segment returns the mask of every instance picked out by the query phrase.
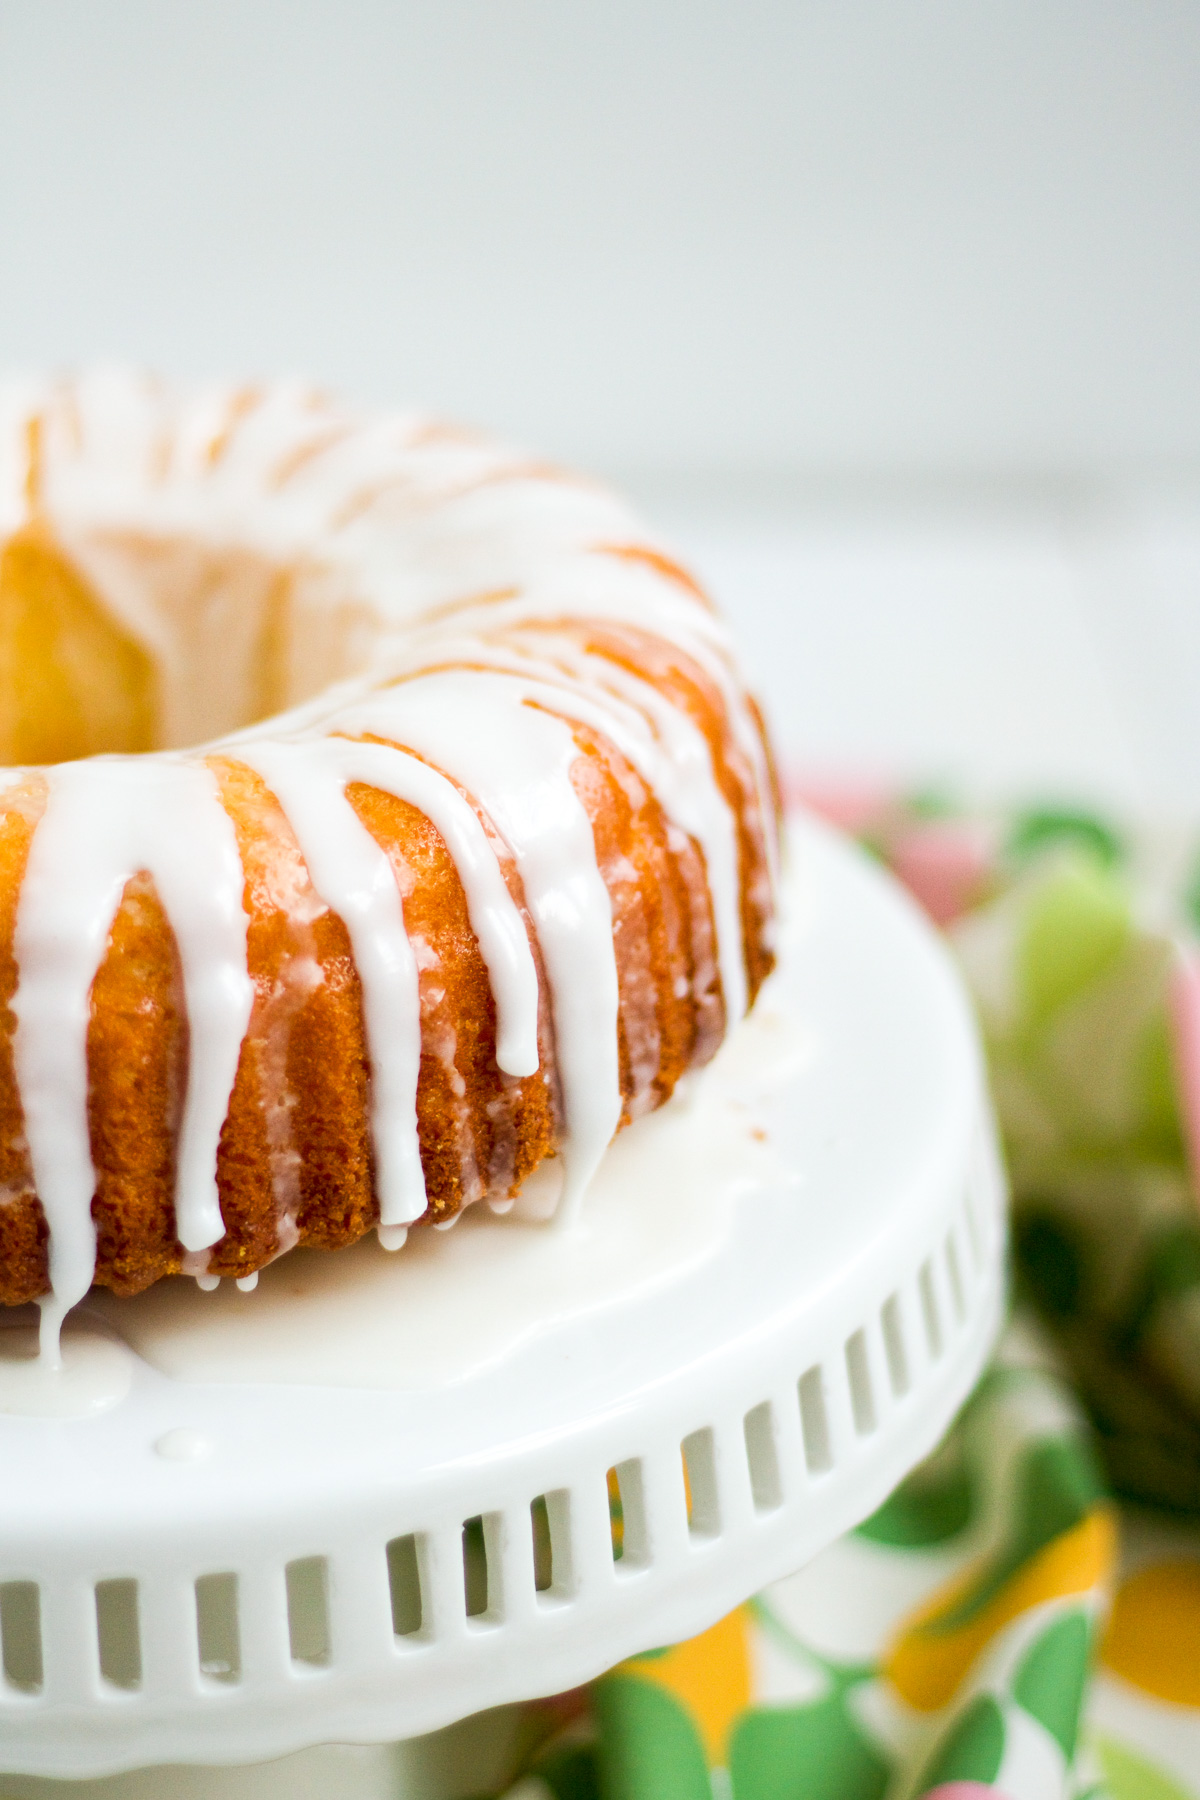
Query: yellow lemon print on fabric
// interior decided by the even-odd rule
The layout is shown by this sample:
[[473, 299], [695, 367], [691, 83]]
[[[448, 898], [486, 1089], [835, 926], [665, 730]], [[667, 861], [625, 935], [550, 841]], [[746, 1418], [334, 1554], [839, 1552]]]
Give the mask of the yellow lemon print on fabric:
[[1141, 1569], [1119, 1586], [1101, 1652], [1102, 1663], [1125, 1680], [1157, 1698], [1200, 1709], [1200, 1560], [1174, 1559]]
[[979, 1588], [983, 1565], [974, 1565], [935, 1594], [901, 1628], [885, 1660], [883, 1673], [903, 1699], [917, 1711], [934, 1712], [948, 1704], [984, 1648], [1002, 1628], [1022, 1613], [1046, 1601], [1091, 1592], [1108, 1578], [1115, 1554], [1115, 1521], [1109, 1508], [1099, 1506], [1069, 1530], [1051, 1540], [1013, 1573], [982, 1606], [970, 1606], [971, 1597]]
[[751, 1702], [751, 1679], [746, 1608], [738, 1608], [704, 1633], [656, 1655], [636, 1658], [620, 1666], [619, 1672], [655, 1684], [683, 1705], [698, 1731], [710, 1767], [724, 1767], [727, 1761], [729, 1736], [734, 1722]]
[[616, 1468], [610, 1468], [607, 1475], [607, 1486], [614, 1560], [620, 1561], [624, 1552], [624, 1511]]

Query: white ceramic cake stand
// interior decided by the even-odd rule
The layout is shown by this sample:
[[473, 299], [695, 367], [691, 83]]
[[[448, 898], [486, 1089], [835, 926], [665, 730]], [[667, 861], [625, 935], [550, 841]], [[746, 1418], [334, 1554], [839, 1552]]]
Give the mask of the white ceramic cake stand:
[[[773, 1146], [799, 1179], [750, 1195], [724, 1248], [675, 1280], [539, 1334], [492, 1366], [427, 1392], [181, 1383], [138, 1360], [127, 1398], [96, 1418], [0, 1418], [0, 1609], [5, 1675], [0, 1690], [0, 1769], [75, 1777], [163, 1763], [238, 1764], [317, 1745], [407, 1739], [499, 1703], [565, 1690], [641, 1648], [686, 1638], [862, 1520], [938, 1438], [982, 1369], [1003, 1303], [1003, 1196], [974, 1031], [958, 981], [934, 933], [886, 876], [823, 828], [804, 822], [792, 836], [801, 916], [792, 921], [772, 1003], [801, 1023], [813, 1052], [762, 1105]], [[464, 1580], [464, 1522], [481, 1518], [487, 1570]], [[607, 1478], [616, 1469], [624, 1508], [624, 1554], [615, 1559]], [[202, 1440], [212, 1455], [186, 1460]]]

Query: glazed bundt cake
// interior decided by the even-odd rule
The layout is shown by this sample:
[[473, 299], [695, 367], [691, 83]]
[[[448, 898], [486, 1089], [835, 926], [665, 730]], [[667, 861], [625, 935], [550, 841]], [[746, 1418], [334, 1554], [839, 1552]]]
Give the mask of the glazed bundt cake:
[[0, 884], [0, 1300], [40, 1300], [49, 1332], [95, 1280], [127, 1295], [170, 1273], [245, 1279], [294, 1244], [339, 1248], [375, 1227], [392, 1246], [412, 1223], [444, 1224], [481, 1198], [503, 1210], [533, 1176], [569, 1212], [618, 1127], [662, 1103], [746, 1010], [771, 966], [777, 805], [761, 721], [739, 678], [724, 629], [691, 577], [648, 542], [624, 506], [601, 489], [419, 417], [360, 418], [299, 385], [182, 392], [116, 372], [11, 388], [0, 394]]

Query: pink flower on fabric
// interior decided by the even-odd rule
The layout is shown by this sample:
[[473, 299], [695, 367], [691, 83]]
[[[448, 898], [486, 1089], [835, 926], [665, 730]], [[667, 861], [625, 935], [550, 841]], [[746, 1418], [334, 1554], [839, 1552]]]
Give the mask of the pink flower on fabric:
[[936, 1788], [928, 1790], [921, 1796], [919, 1800], [1009, 1800], [1000, 1790], [989, 1784], [970, 1780], [955, 1780], [947, 1783], [939, 1784]]
[[932, 821], [912, 826], [895, 838], [889, 851], [892, 869], [938, 925], [946, 926], [981, 899], [991, 868], [991, 856], [977, 828], [964, 821]]

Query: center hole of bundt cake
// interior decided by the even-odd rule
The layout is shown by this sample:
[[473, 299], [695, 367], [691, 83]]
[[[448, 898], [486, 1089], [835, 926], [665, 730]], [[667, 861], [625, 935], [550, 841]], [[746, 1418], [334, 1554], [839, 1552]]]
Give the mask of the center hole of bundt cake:
[[52, 763], [102, 752], [137, 752], [154, 748], [154, 672], [151, 658], [101, 605], [43, 528], [32, 524], [9, 539], [0, 554], [0, 760], [7, 764]]
[[269, 716], [349, 673], [350, 629], [327, 631], [310, 658], [295, 654], [292, 578], [253, 552], [113, 535], [88, 572], [60, 546], [40, 519], [15, 532], [0, 549], [0, 764], [50, 764], [105, 753], [132, 754], [205, 742]]

